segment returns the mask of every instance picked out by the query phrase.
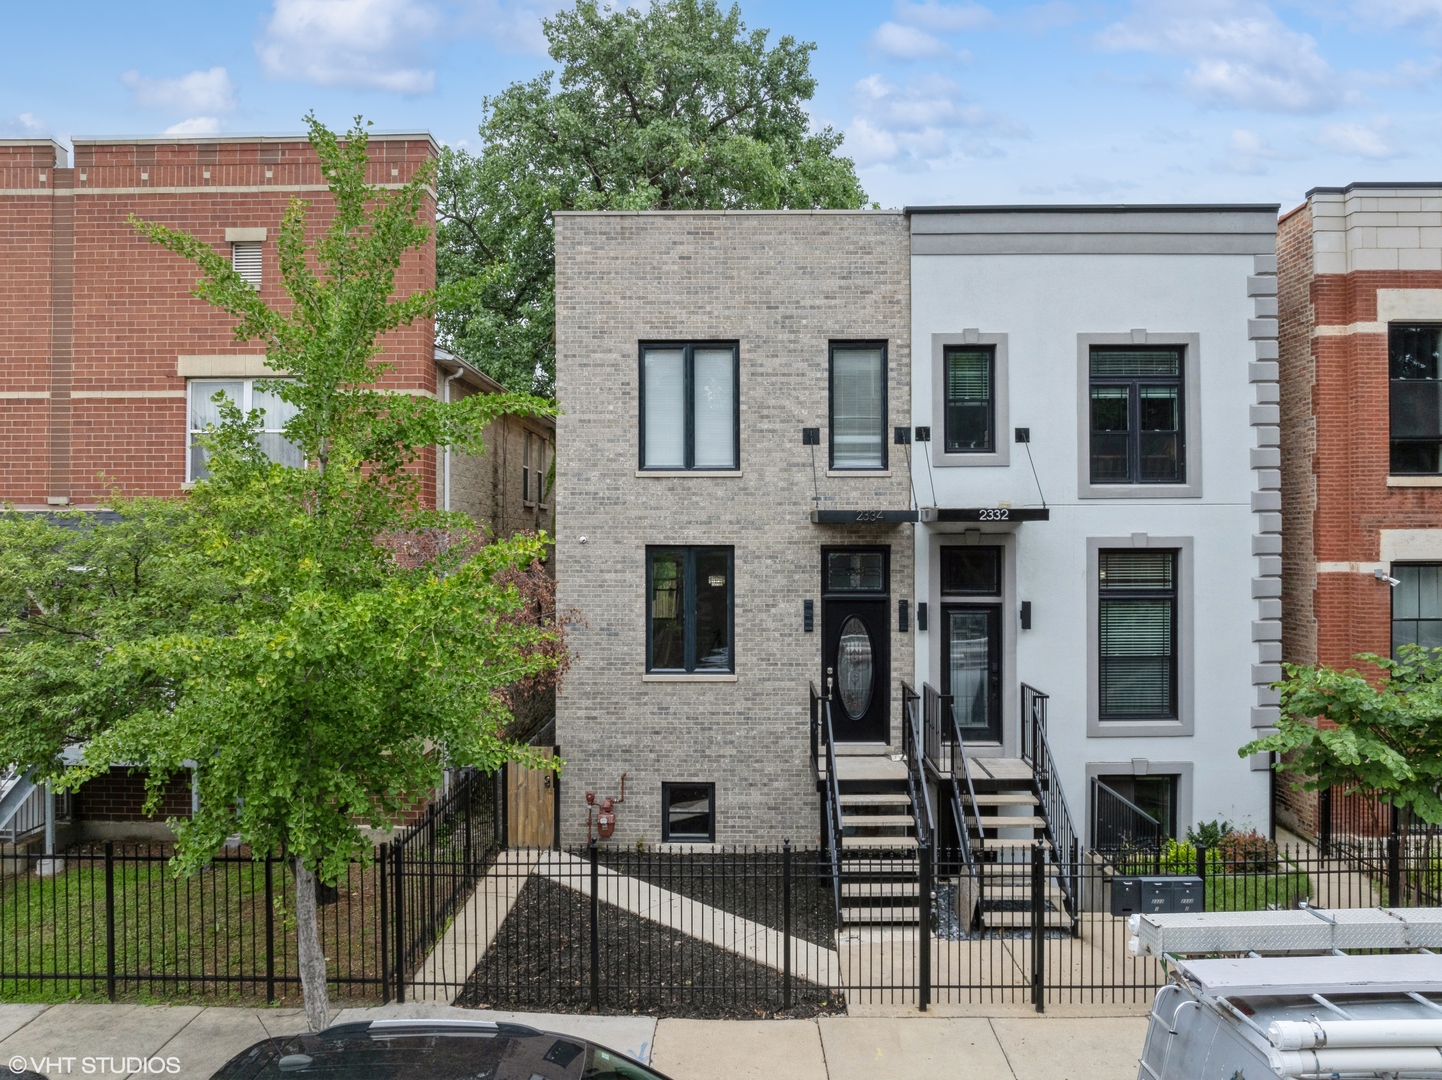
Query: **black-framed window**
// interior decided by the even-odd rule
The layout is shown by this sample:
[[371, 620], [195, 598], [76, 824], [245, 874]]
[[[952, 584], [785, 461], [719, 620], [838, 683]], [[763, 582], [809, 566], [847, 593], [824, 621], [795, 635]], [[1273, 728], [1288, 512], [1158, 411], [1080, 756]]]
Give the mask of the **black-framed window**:
[[830, 347], [829, 408], [830, 452], [830, 468], [837, 470], [872, 470], [887, 468], [886, 418], [887, 414], [887, 349], [884, 343], [851, 343], [833, 342]]
[[734, 673], [734, 549], [730, 547], [657, 547], [647, 547], [647, 671], [659, 673]]
[[[1098, 780], [1159, 822], [1166, 835], [1173, 838], [1177, 837], [1177, 800], [1180, 776], [1173, 774], [1150, 774], [1143, 776], [1131, 774], [1098, 775]], [[1101, 844], [1103, 838], [1094, 838], [1094, 842]]]
[[640, 465], [642, 469], [673, 470], [733, 470], [739, 468], [739, 349], [735, 342], [641, 344], [640, 353]]
[[1178, 717], [1177, 608], [1177, 550], [1102, 549], [1099, 553], [1099, 719], [1112, 721], [1165, 720]]
[[996, 449], [995, 428], [995, 346], [946, 346], [943, 351], [945, 407], [944, 412], [944, 453], [994, 453]]
[[715, 783], [692, 783], [662, 782], [662, 842], [693, 843], [715, 843]]
[[1184, 347], [1153, 347], [1093, 346], [1090, 351], [1090, 477], [1093, 484], [1177, 484], [1185, 482], [1185, 442], [1183, 388]]
[[1398, 475], [1437, 474], [1442, 471], [1442, 377], [1442, 355], [1442, 326], [1390, 324], [1389, 329], [1389, 355], [1390, 473]]
[[1393, 563], [1390, 574], [1400, 582], [1391, 592], [1391, 648], [1394, 659], [1401, 645], [1414, 644], [1429, 648], [1442, 648], [1442, 563]]
[[940, 549], [941, 589], [942, 595], [964, 595], [997, 596], [1001, 594], [1002, 548], [994, 546], [964, 546], [948, 545]]
[[823, 587], [824, 593], [888, 593], [888, 562], [887, 551], [879, 549], [824, 550], [825, 568]]

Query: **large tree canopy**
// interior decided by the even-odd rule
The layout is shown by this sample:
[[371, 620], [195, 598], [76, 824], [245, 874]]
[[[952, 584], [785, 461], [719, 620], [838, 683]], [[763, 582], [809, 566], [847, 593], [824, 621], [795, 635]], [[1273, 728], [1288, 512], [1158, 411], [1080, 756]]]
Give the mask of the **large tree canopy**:
[[808, 63], [815, 46], [785, 36], [768, 49], [766, 30], [747, 31], [735, 6], [723, 12], [714, 0], [652, 0], [650, 8], [601, 9], [594, 0], [583, 0], [543, 23], [551, 56], [561, 67], [485, 100], [479, 154], [447, 149], [439, 173], [438, 269], [442, 282], [470, 282], [468, 299], [439, 311], [439, 331], [451, 347], [514, 390], [550, 394], [554, 379], [554, 254], [551, 213], [558, 210], [858, 208], [867, 202], [850, 159], [837, 155], [843, 137], [830, 128], [812, 130], [804, 105], [816, 88]]

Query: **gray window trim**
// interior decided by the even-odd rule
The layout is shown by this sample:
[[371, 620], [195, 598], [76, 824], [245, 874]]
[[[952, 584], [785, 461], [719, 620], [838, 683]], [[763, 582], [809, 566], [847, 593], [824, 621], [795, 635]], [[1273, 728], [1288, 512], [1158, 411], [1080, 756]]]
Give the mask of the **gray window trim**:
[[1193, 818], [1193, 763], [1189, 761], [1151, 761], [1145, 758], [1134, 758], [1124, 762], [1087, 762], [1086, 767], [1086, 788], [1081, 801], [1085, 815], [1084, 828], [1087, 846], [1091, 847], [1095, 841], [1092, 833], [1091, 778], [1107, 775], [1174, 775], [1178, 777], [1176, 795], [1177, 829], [1183, 838], [1195, 822]]
[[[1193, 581], [1194, 541], [1192, 537], [1169, 537], [1136, 533], [1123, 537], [1087, 537], [1087, 634], [1088, 664], [1087, 735], [1094, 738], [1117, 737], [1183, 737], [1194, 735], [1194, 625]], [[1154, 721], [1100, 721], [1099, 669], [1100, 665], [1099, 621], [1099, 553], [1101, 549], [1130, 547], [1178, 550], [1177, 615], [1178, 719]]]
[[[1078, 334], [1078, 389], [1077, 393], [1078, 499], [1136, 499], [1200, 498], [1202, 494], [1202, 461], [1200, 373], [1200, 335], [1195, 333], [1160, 333], [1140, 329], [1124, 333]], [[1183, 345], [1184, 441], [1187, 482], [1182, 484], [1092, 484], [1090, 477], [1090, 348], [1102, 345]]]
[[[1011, 437], [1009, 415], [1008, 370], [1008, 334], [982, 333], [976, 329], [965, 329], [959, 333], [940, 333], [931, 335], [932, 351], [932, 439], [930, 443], [932, 464], [936, 467], [1004, 467], [1009, 465]], [[950, 345], [978, 345], [993, 346], [995, 355], [993, 376], [994, 394], [995, 451], [990, 453], [945, 453], [945, 392], [944, 347]]]

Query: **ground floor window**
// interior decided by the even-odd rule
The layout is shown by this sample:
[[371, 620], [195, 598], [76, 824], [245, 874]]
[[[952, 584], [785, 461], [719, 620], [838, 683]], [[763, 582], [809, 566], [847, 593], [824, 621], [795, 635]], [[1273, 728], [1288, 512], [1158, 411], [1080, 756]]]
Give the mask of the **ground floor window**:
[[675, 783], [667, 782], [662, 784], [662, 803], [663, 807], [662, 838], [664, 842], [691, 843], [713, 843], [715, 839], [715, 783]]
[[213, 399], [220, 394], [246, 414], [258, 409], [263, 413], [262, 426], [257, 439], [262, 450], [271, 460], [297, 468], [303, 463], [299, 447], [285, 438], [281, 431], [296, 413], [296, 407], [282, 400], [271, 390], [263, 390], [257, 385], [271, 380], [238, 379], [210, 380], [193, 379], [188, 382], [189, 404], [189, 449], [187, 461], [187, 480], [192, 482], [204, 479], [209, 475], [206, 449], [199, 443], [199, 436], [220, 424], [220, 404]]
[[[1157, 821], [1166, 836], [1177, 836], [1177, 809], [1178, 777], [1174, 775], [1098, 775], [1099, 786], [1108, 790], [1099, 793], [1097, 806], [1093, 808], [1098, 823], [1093, 842], [1096, 847], [1104, 849], [1112, 842], [1123, 841], [1126, 837], [1111, 834], [1127, 830], [1130, 809], [1126, 803]], [[1112, 793], [1126, 802], [1116, 806], [1117, 800], [1108, 798]], [[1107, 805], [1099, 805], [1105, 800]]]
[[1394, 659], [1401, 645], [1414, 644], [1429, 648], [1442, 647], [1442, 563], [1393, 563], [1391, 574], [1400, 583], [1391, 590], [1392, 612], [1391, 650]]
[[648, 547], [647, 552], [647, 671], [661, 673], [729, 673], [734, 671], [733, 638], [734, 614], [733, 547]]

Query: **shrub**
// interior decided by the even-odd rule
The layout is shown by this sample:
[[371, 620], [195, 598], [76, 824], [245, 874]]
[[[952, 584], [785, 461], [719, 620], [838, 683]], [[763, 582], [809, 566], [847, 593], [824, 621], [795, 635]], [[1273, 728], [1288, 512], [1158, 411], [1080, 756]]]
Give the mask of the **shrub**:
[[1233, 831], [1223, 835], [1216, 846], [1217, 854], [1229, 872], [1247, 872], [1271, 870], [1277, 868], [1277, 849], [1275, 844], [1255, 830], [1241, 832]]
[[1188, 844], [1196, 846], [1204, 846], [1210, 849], [1216, 848], [1223, 838], [1233, 834], [1235, 830], [1231, 823], [1221, 819], [1208, 822], [1202, 822], [1189, 829], [1187, 835]]

